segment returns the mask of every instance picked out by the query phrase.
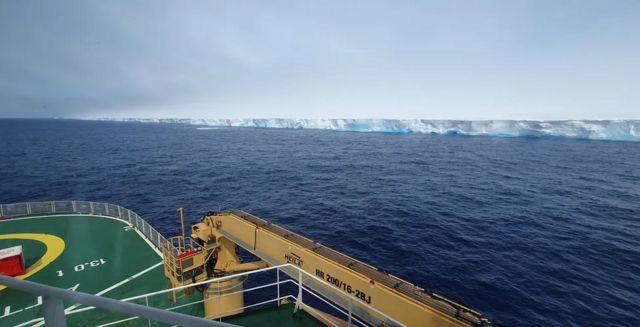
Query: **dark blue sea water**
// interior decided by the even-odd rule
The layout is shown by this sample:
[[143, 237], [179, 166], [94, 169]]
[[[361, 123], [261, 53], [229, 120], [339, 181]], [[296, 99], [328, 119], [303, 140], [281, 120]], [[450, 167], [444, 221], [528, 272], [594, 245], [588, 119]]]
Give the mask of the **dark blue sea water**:
[[0, 120], [0, 199], [2, 203], [58, 199], [95, 200], [118, 204], [135, 210], [165, 235], [177, 234], [180, 226], [174, 209], [183, 205], [192, 220], [207, 210], [242, 208], [425, 287], [453, 296], [499, 322], [513, 326], [640, 326], [640, 142], [587, 141], [566, 139], [478, 137], [229, 128], [201, 130], [189, 125], [46, 120]]

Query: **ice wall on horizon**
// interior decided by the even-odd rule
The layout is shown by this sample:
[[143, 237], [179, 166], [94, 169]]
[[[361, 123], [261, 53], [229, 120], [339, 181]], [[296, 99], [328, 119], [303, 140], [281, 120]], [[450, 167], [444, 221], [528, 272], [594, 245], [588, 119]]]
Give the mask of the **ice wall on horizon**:
[[166, 119], [110, 118], [101, 120], [158, 123], [176, 123], [202, 126], [223, 127], [275, 128], [286, 129], [314, 129], [359, 132], [408, 133], [441, 134], [480, 135], [514, 137], [562, 137], [588, 139], [611, 140], [640, 141], [640, 120], [577, 120], [555, 121], [503, 120], [470, 121], [460, 120], [425, 120], [421, 119], [407, 120], [385, 119]]

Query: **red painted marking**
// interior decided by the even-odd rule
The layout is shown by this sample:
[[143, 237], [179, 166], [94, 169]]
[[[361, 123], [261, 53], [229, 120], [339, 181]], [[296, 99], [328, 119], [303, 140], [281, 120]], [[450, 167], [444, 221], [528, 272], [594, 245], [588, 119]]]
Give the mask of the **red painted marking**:
[[23, 255], [21, 246], [16, 246], [14, 247], [0, 250], [0, 274], [14, 277], [15, 276], [22, 275], [26, 274], [26, 269]]
[[182, 259], [193, 255], [196, 253], [192, 250], [190, 250], [185, 252], [184, 252], [179, 255], [178, 258], [178, 259]]

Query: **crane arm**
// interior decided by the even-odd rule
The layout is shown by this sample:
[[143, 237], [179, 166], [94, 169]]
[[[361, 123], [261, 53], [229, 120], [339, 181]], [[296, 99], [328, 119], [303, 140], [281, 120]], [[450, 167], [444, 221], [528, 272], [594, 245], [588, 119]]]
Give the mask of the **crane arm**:
[[[422, 289], [408, 282], [290, 231], [245, 212], [235, 211], [205, 215], [200, 223], [193, 225], [191, 237], [202, 242], [217, 242], [218, 248], [216, 269], [230, 271], [234, 266], [243, 265], [248, 269], [261, 267], [266, 263], [270, 265], [292, 264], [344, 292], [332, 292], [311, 279], [304, 283], [326, 298], [343, 307], [353, 306], [354, 313], [369, 322], [376, 325], [386, 323], [380, 314], [367, 308], [372, 307], [407, 326], [489, 326], [490, 322], [477, 312], [462, 305], [434, 293], [427, 293]], [[264, 262], [244, 264], [239, 262], [235, 252], [236, 244], [259, 258]], [[282, 269], [293, 278], [299, 278], [294, 269]]]

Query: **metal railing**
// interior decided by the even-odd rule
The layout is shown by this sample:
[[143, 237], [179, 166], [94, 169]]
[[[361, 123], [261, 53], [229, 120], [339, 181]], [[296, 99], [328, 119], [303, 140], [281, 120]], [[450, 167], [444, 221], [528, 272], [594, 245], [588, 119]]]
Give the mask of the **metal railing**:
[[[126, 302], [144, 299], [144, 304], [149, 304], [149, 297], [170, 292], [178, 291], [186, 288], [218, 282], [228, 279], [274, 270], [276, 271], [276, 282], [222, 295], [222, 297], [276, 286], [276, 298], [235, 309], [248, 309], [272, 303], [280, 304], [281, 299], [289, 299], [295, 301], [297, 310], [301, 308], [318, 314], [313, 316], [321, 320], [324, 315], [303, 302], [303, 294], [307, 293], [317, 300], [343, 316], [349, 325], [369, 326], [364, 321], [376, 321], [382, 323], [386, 326], [404, 326], [403, 324], [368, 304], [359, 300], [352, 295], [301, 269], [294, 265], [286, 264], [212, 279], [200, 282], [120, 300]], [[179, 253], [178, 249], [137, 214], [129, 209], [114, 204], [85, 201], [49, 201], [45, 202], [31, 202], [0, 205], [0, 219], [8, 219], [39, 215], [62, 214], [76, 214], [106, 216], [121, 220], [140, 231], [157, 249], [161, 249], [174, 253]], [[87, 304], [92, 306], [65, 311], [67, 315], [94, 309], [100, 305]], [[294, 294], [282, 293], [281, 285], [293, 284], [297, 286]], [[165, 312], [204, 302], [204, 299], [170, 308], [162, 308]], [[341, 299], [340, 304], [335, 301], [329, 301], [323, 296], [327, 291], [338, 295], [336, 299]], [[151, 320], [155, 320], [143, 315], [135, 315], [124, 320], [140, 319], [138, 316]], [[118, 320], [104, 325], [116, 324], [124, 321]], [[282, 272], [292, 277], [282, 279]], [[333, 325], [332, 321], [328, 320], [323, 322], [329, 325]], [[170, 245], [173, 249], [162, 249]], [[325, 291], [318, 293], [318, 288]]]
[[117, 205], [99, 202], [83, 201], [46, 201], [44, 202], [30, 202], [7, 204], [0, 204], [0, 218], [7, 219], [38, 215], [65, 214], [76, 214], [106, 216], [118, 219], [125, 222], [135, 228], [143, 234], [146, 239], [150, 242], [159, 250], [166, 240], [159, 232], [133, 211]]
[[107, 310], [111, 312], [146, 318], [150, 321], [155, 321], [168, 324], [182, 326], [210, 327], [215, 326], [228, 327], [236, 325], [209, 320], [184, 314], [117, 300], [85, 293], [68, 290], [40, 284], [11, 277], [0, 275], [0, 284], [7, 286], [9, 288], [39, 296], [43, 296], [43, 317], [38, 321], [43, 321], [47, 327], [62, 327], [66, 326], [66, 316], [64, 306], [64, 302], [87, 305], [95, 308], [99, 308]]
[[[219, 283], [226, 280], [241, 277], [246, 277], [275, 270], [277, 279], [273, 282], [233, 292], [222, 294], [213, 298], [199, 300], [162, 309], [170, 312], [194, 305], [203, 304], [207, 301], [213, 301], [219, 298], [261, 290], [271, 287], [275, 287], [275, 297], [255, 303], [232, 309], [229, 313], [236, 313], [249, 309], [263, 307], [271, 304], [280, 305], [282, 300], [288, 299], [295, 303], [295, 311], [303, 309], [328, 326], [340, 326], [336, 321], [331, 319], [332, 315], [328, 314], [305, 303], [303, 294], [312, 295], [313, 300], [306, 303], [315, 301], [321, 303], [343, 317], [348, 326], [370, 326], [365, 320], [356, 315], [355, 309], [360, 308], [359, 312], [367, 311], [369, 315], [376, 315], [382, 326], [400, 327], [405, 325], [366, 303], [359, 300], [346, 292], [307, 272], [292, 264], [285, 264], [216, 278], [191, 284], [135, 296], [119, 300], [125, 302], [138, 302], [148, 304], [155, 297], [197, 286]], [[344, 307], [327, 300], [308, 285], [312, 283], [314, 288], [320, 286], [330, 290], [347, 299], [348, 306]], [[102, 324], [101, 326], [109, 326], [145, 317], [135, 316]], [[95, 309], [94, 307], [83, 307], [67, 311], [67, 316]], [[295, 286], [286, 290], [281, 286], [289, 284]], [[209, 317], [204, 317], [208, 319], [218, 319], [221, 323], [223, 318]], [[295, 275], [290, 278], [283, 276], [283, 272], [288, 275]]]

